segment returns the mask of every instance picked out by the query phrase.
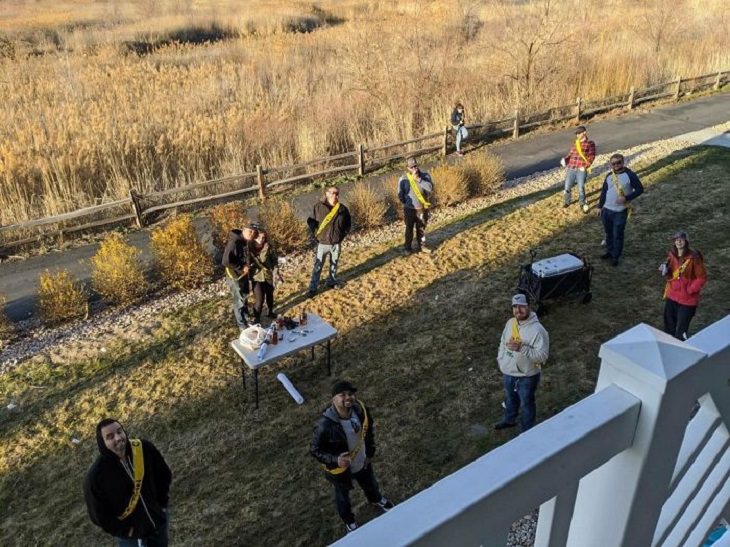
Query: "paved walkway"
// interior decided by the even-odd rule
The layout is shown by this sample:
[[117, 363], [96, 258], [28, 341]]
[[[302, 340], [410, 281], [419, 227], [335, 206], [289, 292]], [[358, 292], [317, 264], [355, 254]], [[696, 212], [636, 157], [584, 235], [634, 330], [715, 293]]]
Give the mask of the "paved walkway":
[[[599, 153], [615, 151], [682, 135], [692, 143], [730, 146], [730, 135], [713, 132], [707, 128], [730, 121], [730, 92], [723, 92], [694, 100], [660, 107], [648, 111], [640, 110], [631, 112], [616, 118], [587, 123], [591, 138], [596, 141]], [[0, 264], [0, 292], [7, 297], [6, 313], [11, 320], [16, 321], [28, 318], [34, 310], [39, 274], [46, 269], [68, 269], [79, 281], [88, 282], [90, 278], [89, 260], [96, 252], [98, 244], [84, 246], [17, 261]], [[519, 139], [489, 146], [489, 150], [500, 156], [505, 165], [508, 179], [521, 177], [556, 167], [561, 156], [567, 152], [573, 136], [573, 130], [569, 128], [543, 134], [527, 135]], [[152, 259], [149, 249], [149, 229], [129, 233], [127, 241], [143, 250], [142, 259], [149, 263]], [[303, 219], [321, 194], [319, 190], [295, 196], [294, 202]], [[393, 173], [367, 179], [374, 188], [381, 190], [384, 182], [392, 177]], [[342, 189], [342, 201], [347, 203], [347, 184]], [[202, 232], [204, 225], [201, 221], [198, 225]], [[450, 161], [458, 160], [450, 156]]]

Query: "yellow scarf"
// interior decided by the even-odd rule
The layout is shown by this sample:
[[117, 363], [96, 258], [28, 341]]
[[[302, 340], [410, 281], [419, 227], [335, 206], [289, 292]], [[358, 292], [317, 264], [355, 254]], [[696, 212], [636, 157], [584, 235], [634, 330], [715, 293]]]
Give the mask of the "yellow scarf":
[[339, 209], [340, 204], [338, 201], [332, 208], [320, 224], [316, 234], [317, 238], [321, 234], [336, 215]]
[[585, 162], [586, 166], [587, 173], [589, 174], [592, 172], [592, 168], [590, 165], [590, 163], [584, 153], [582, 149], [582, 145], [580, 139], [576, 139], [575, 144], [576, 151], [584, 162]]
[[407, 173], [407, 177], [411, 188], [416, 196], [417, 199], [423, 206], [426, 209], [430, 208], [431, 204], [427, 201], [425, 199], [418, 186], [415, 179], [411, 173]]
[[[625, 197], [625, 192], [622, 187], [615, 172], [611, 171], [611, 175], [613, 184], [616, 191], [619, 196]], [[633, 212], [633, 207], [629, 201], [625, 201], [624, 205], [628, 210], [628, 217], [632, 217], [631, 216]]]
[[518, 323], [516, 319], [513, 319], [512, 322], [511, 331], [512, 337], [514, 341], [521, 342], [521, 340]]
[[130, 439], [129, 441], [132, 448], [133, 466], [133, 475], [134, 487], [132, 495], [127, 507], [121, 515], [116, 518], [123, 520], [132, 514], [136, 507], [140, 497], [144, 473], [144, 465], [142, 444], [139, 439]]
[[[358, 402], [362, 408], [364, 417], [362, 427], [360, 433], [360, 437], [356, 446], [353, 450], [348, 453], [351, 461], [353, 460], [362, 448], [367, 431], [369, 427], [369, 423], [368, 416], [365, 405], [362, 401], [358, 401]], [[329, 469], [323, 465], [326, 472], [335, 475], [345, 472], [348, 468], [346, 467], [338, 467], [333, 469]]]
[[663, 299], [666, 299], [669, 291], [671, 281], [678, 279], [680, 275], [684, 272], [689, 263], [690, 263], [691, 257], [685, 260], [678, 269], [673, 272], [670, 280], [666, 282], [663, 295]]

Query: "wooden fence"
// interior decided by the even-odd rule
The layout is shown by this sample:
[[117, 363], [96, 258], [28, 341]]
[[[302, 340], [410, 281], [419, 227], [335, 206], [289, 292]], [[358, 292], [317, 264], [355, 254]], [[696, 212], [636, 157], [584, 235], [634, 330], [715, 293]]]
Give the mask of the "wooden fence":
[[[298, 184], [339, 173], [350, 172], [363, 176], [394, 161], [411, 155], [416, 156], [437, 152], [446, 157], [451, 145], [451, 126], [442, 131], [395, 143], [368, 148], [360, 144], [356, 150], [311, 160], [294, 165], [268, 168], [257, 164], [255, 171], [218, 179], [210, 180], [143, 195], [131, 190], [127, 198], [94, 206], [55, 216], [0, 227], [0, 250], [7, 252], [17, 247], [49, 238], [63, 239], [66, 235], [113, 224], [132, 223], [141, 228], [149, 224], [163, 211], [182, 207], [195, 208], [212, 202], [250, 196], [264, 202], [269, 195], [286, 193]], [[676, 100], [689, 93], [711, 89], [718, 90], [730, 81], [730, 72], [723, 71], [689, 78], [683, 78], [641, 89], [631, 88], [628, 93], [585, 102], [579, 98], [572, 104], [554, 107], [543, 112], [524, 114], [517, 109], [510, 118], [469, 125], [472, 141], [489, 141], [505, 137], [518, 138], [522, 133], [541, 126], [572, 120], [577, 122], [597, 114], [620, 108], [632, 109], [642, 103], [670, 98]]]

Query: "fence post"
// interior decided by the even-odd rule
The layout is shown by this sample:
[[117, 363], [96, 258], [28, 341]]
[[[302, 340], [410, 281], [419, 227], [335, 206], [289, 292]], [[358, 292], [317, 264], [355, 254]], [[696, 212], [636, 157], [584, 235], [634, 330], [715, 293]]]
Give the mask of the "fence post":
[[519, 136], [519, 109], [515, 109], [514, 115], [513, 134], [513, 138], [518, 138]]
[[129, 196], [131, 200], [131, 204], [132, 210], [135, 216], [135, 221], [138, 228], [140, 229], [144, 227], [142, 215], [142, 211], [139, 200], [140, 196], [135, 190], [130, 188], [129, 192]]
[[257, 164], [256, 167], [257, 178], [259, 193], [259, 198], [260, 202], [264, 202], [266, 198], [265, 188], [264, 177], [263, 169], [261, 165]]
[[445, 157], [448, 155], [448, 137], [450, 130], [449, 126], [446, 126], [444, 130], [443, 138], [442, 151], [442, 156]]
[[723, 73], [724, 72], [720, 71], [717, 74], [715, 83], [713, 87], [714, 90], [719, 90], [721, 86], [721, 82]]
[[576, 122], [578, 123], [580, 122], [581, 114], [582, 101], [580, 97], [578, 97], [576, 103]]
[[635, 96], [635, 87], [631, 86], [629, 95], [628, 104], [628, 109], [631, 110], [634, 108]]
[[682, 78], [680, 77], [676, 82], [676, 88], [674, 96], [674, 100], [677, 101], [679, 100], [681, 87]]
[[361, 142], [358, 146], [358, 172], [360, 177], [364, 176], [365, 172], [364, 146]]

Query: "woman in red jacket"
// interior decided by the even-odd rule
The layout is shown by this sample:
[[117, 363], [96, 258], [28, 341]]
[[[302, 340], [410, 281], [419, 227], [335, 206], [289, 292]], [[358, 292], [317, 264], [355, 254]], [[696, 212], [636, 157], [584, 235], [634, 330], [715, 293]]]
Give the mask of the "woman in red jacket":
[[666, 280], [665, 292], [664, 325], [664, 331], [681, 340], [686, 340], [690, 322], [694, 315], [700, 299], [700, 293], [707, 280], [707, 276], [701, 252], [690, 249], [687, 232], [679, 231], [672, 236], [674, 244], [668, 254], [666, 261], [660, 265], [660, 271]]

